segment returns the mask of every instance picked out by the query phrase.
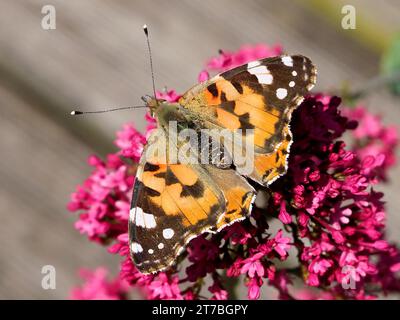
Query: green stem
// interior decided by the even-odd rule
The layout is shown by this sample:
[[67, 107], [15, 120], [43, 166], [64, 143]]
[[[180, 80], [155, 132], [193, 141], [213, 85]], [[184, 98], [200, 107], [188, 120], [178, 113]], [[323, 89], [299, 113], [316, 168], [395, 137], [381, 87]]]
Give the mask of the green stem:
[[359, 89], [352, 92], [347, 93], [346, 98], [352, 101], [359, 99], [365, 96], [372, 91], [377, 89], [380, 87], [387, 86], [395, 82], [400, 81], [400, 71], [395, 72], [390, 74], [380, 75], [374, 77], [369, 80], [363, 85], [362, 89]]
[[228, 296], [230, 300], [237, 300], [238, 298], [236, 291], [238, 291], [236, 289], [238, 286], [239, 282], [239, 278], [237, 277], [228, 277], [225, 275], [223, 275], [222, 278], [223, 283], [225, 288], [228, 293]]

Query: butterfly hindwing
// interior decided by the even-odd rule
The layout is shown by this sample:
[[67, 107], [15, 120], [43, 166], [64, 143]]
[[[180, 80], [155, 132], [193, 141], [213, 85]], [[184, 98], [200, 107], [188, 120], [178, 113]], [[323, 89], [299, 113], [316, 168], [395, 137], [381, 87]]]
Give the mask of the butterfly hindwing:
[[243, 219], [250, 214], [255, 197], [255, 190], [251, 187], [247, 181], [232, 169], [228, 169], [222, 170], [209, 164], [206, 168], [208, 172], [213, 178], [214, 182], [217, 183], [220, 189], [224, 194], [226, 202], [226, 209], [223, 215], [218, 218], [217, 225], [217, 231], [232, 223]]
[[283, 139], [282, 143], [278, 145], [276, 149], [272, 152], [268, 154], [254, 154], [254, 170], [248, 177], [255, 181], [262, 182], [260, 184], [269, 185], [275, 181], [287, 171], [288, 165], [288, 160], [290, 149], [293, 139], [290, 128], [288, 123], [283, 130]]

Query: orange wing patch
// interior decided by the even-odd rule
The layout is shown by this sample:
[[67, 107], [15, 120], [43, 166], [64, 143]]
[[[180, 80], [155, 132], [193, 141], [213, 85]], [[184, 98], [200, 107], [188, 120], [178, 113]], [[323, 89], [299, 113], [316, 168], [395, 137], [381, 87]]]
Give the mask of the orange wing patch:
[[226, 211], [218, 220], [217, 225], [217, 229], [220, 229], [234, 222], [245, 218], [250, 214], [252, 203], [255, 197], [255, 190], [249, 185], [245, 179], [240, 176], [232, 169], [220, 170], [212, 166], [207, 166], [207, 170], [213, 178], [213, 179], [219, 186], [225, 197], [226, 205]]
[[193, 225], [207, 218], [208, 214], [212, 211], [212, 207], [218, 204], [218, 199], [214, 192], [205, 186], [195, 171], [188, 166], [180, 164], [168, 165], [150, 165], [147, 163], [144, 168], [141, 180], [143, 184], [149, 192], [149, 199], [152, 205], [156, 206], [168, 215], [175, 215], [182, 214], [184, 218], [184, 223]]
[[238, 116], [227, 111], [221, 108], [217, 107], [216, 110], [218, 123], [224, 127], [233, 131], [239, 129], [241, 129], [241, 123]]
[[290, 130], [289, 125], [286, 125], [283, 131], [284, 140], [275, 151], [269, 154], [256, 154], [254, 158], [254, 168], [253, 172], [249, 177], [256, 181], [258, 181], [264, 185], [269, 185], [281, 176], [286, 173], [288, 164], [288, 159], [290, 148], [292, 141], [292, 136]]
[[265, 153], [272, 152], [281, 139], [281, 131], [288, 115], [283, 115], [281, 111], [273, 106], [268, 105], [261, 85], [257, 86], [249, 83], [239, 81], [235, 82], [225, 79], [221, 76], [216, 76], [204, 85], [203, 91], [195, 99], [188, 94], [182, 97], [179, 103], [189, 109], [194, 110], [201, 115], [209, 115], [209, 120], [214, 124], [222, 128], [226, 128], [233, 131], [241, 129], [244, 134], [246, 129], [254, 129], [254, 142], [257, 147]]
[[257, 147], [264, 149], [269, 139], [275, 134], [279, 124], [281, 123], [280, 118], [281, 112], [277, 109], [271, 108], [266, 105], [263, 95], [244, 84], [235, 83], [222, 79], [210, 84], [204, 91], [205, 99], [209, 107], [214, 107], [216, 111], [216, 121], [223, 127], [234, 131], [238, 129], [242, 129], [244, 134], [246, 129], [254, 129], [254, 142]]
[[252, 203], [254, 199], [254, 194], [246, 188], [239, 186], [233, 186], [224, 190], [227, 203], [227, 207], [226, 212], [217, 223], [217, 228], [219, 229], [236, 221], [238, 221], [246, 217], [250, 214], [251, 210]]

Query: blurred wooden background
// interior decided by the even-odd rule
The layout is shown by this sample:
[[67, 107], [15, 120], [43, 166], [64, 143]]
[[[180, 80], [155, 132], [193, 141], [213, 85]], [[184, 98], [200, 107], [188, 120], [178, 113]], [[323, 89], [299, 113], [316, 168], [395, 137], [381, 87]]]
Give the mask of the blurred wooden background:
[[[181, 92], [193, 85], [206, 59], [217, 54], [219, 48], [234, 50], [246, 43], [280, 43], [288, 53], [302, 53], [312, 58], [319, 70], [318, 86], [314, 90], [331, 90], [348, 80], [356, 89], [379, 72], [380, 56], [399, 27], [400, 15], [400, 2], [396, 0], [378, 1], [368, 0], [325, 1], [199, 0], [174, 1], [37, 0], [15, 1], [0, 0], [0, 182], [0, 243], [0, 298], [66, 298], [72, 285], [80, 283], [75, 271], [80, 267], [110, 266], [117, 273], [119, 259], [110, 255], [102, 248], [90, 243], [72, 227], [76, 217], [65, 209], [70, 193], [91, 173], [86, 161], [88, 155], [94, 153], [102, 155], [115, 150], [112, 144], [115, 130], [128, 121], [133, 121], [142, 130], [144, 111], [126, 111], [88, 117], [72, 118], [68, 113], [77, 106], [91, 110], [111, 106], [139, 104], [141, 95], [151, 92], [151, 82], [142, 24], [146, 23], [150, 29], [157, 86], [161, 88], [165, 85]], [[392, 182], [384, 188], [389, 212], [389, 238], [399, 240], [400, 214], [399, 182], [400, 166], [392, 170]], [[382, 113], [388, 122], [400, 124], [399, 100], [382, 88], [363, 101], [372, 110]], [[356, 7], [359, 24], [357, 30], [342, 30], [341, 25], [341, 9], [344, 4], [351, 4]], [[46, 290], [41, 289], [41, 267], [48, 264], [55, 265], [57, 272], [57, 290]], [[41, 25], [41, 7], [48, 4], [55, 5], [57, 30], [42, 30]]]

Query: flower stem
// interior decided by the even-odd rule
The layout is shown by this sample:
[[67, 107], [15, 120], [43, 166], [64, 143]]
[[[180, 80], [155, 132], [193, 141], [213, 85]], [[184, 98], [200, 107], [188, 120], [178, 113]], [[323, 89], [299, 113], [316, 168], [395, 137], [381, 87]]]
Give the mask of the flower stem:
[[387, 86], [395, 82], [400, 81], [400, 71], [389, 74], [382, 74], [374, 77], [365, 82], [362, 88], [352, 91], [348, 92], [344, 92], [343, 97], [348, 101], [354, 101], [366, 96], [371, 92], [383, 86]]
[[237, 300], [238, 298], [236, 291], [238, 291], [236, 289], [239, 283], [239, 277], [228, 277], [225, 275], [223, 275], [222, 278], [224, 285], [225, 288], [228, 293], [228, 296], [230, 300]]

